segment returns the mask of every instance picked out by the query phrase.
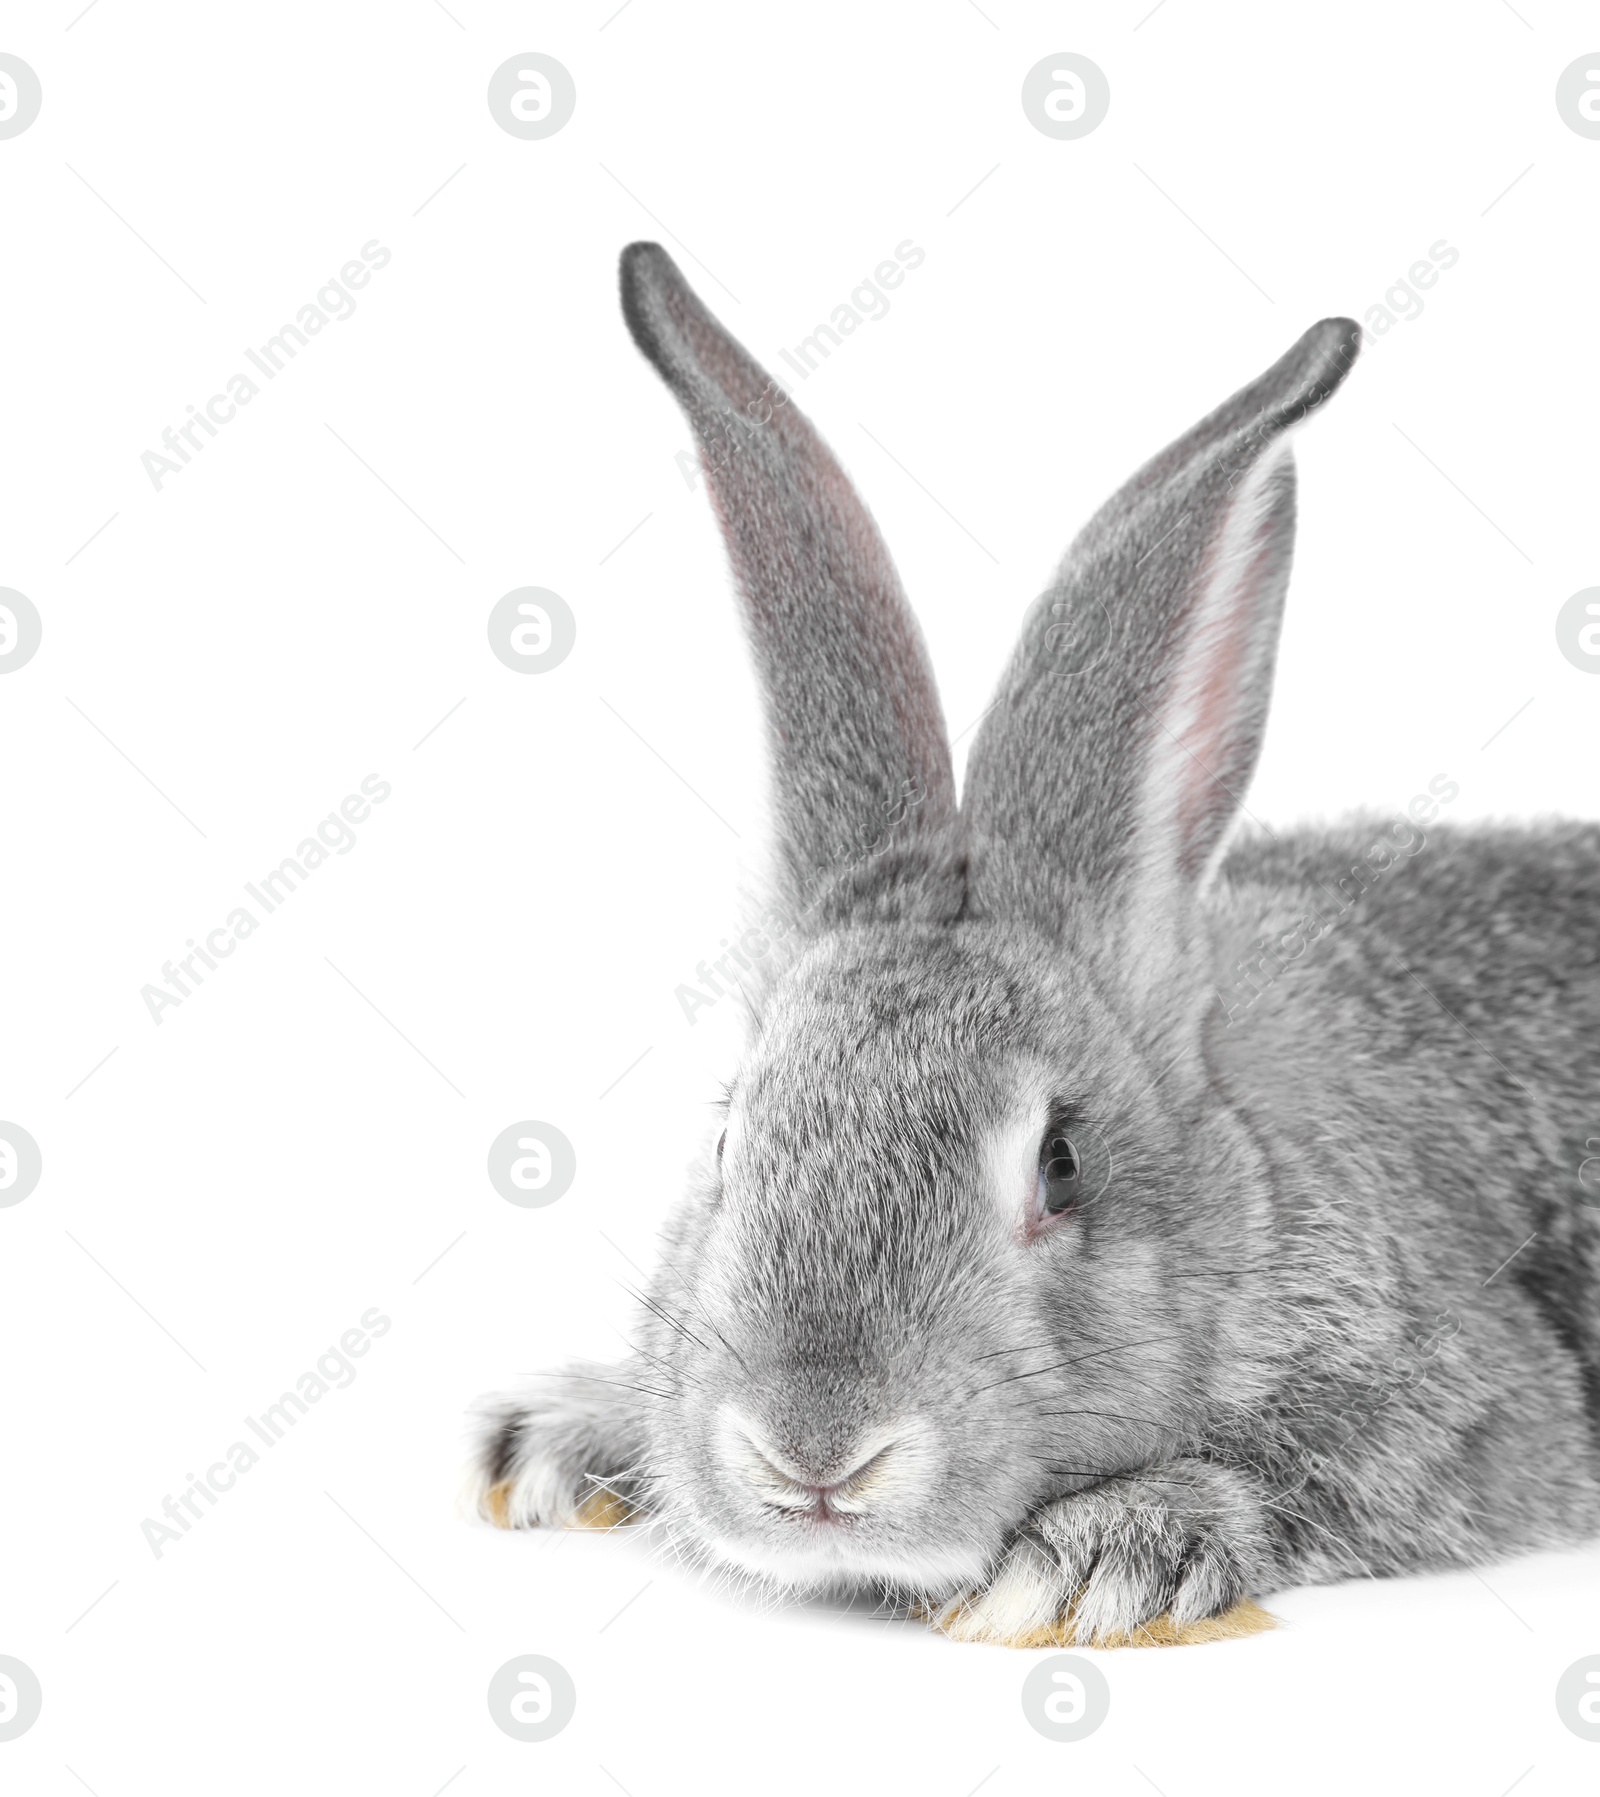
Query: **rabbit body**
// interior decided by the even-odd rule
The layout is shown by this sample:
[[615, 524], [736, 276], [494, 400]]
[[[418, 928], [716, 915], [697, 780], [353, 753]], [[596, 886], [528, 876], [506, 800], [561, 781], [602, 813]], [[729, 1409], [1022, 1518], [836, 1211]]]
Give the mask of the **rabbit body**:
[[932, 679], [886, 552], [827, 449], [651, 245], [624, 256], [624, 312], [695, 427], [741, 591], [772, 730], [780, 948], [767, 957], [723, 1129], [690, 1172], [624, 1366], [579, 1368], [484, 1407], [472, 1479], [482, 1511], [508, 1526], [582, 1521], [603, 1489], [649, 1514], [686, 1554], [791, 1589], [877, 1587], [919, 1602], [954, 1635], [999, 1641], [1131, 1639], [1163, 1615], [1182, 1629], [1286, 1584], [1459, 1565], [1600, 1533], [1600, 1194], [1579, 1173], [1600, 1127], [1600, 824], [1474, 829], [1377, 820], [1288, 836], [1236, 830], [1240, 798], [1260, 748], [1292, 535], [1293, 477], [1284, 439], [1336, 387], [1356, 352], [1354, 326], [1330, 320], [1133, 478], [1089, 524], [1036, 608], [973, 749], [959, 807]]

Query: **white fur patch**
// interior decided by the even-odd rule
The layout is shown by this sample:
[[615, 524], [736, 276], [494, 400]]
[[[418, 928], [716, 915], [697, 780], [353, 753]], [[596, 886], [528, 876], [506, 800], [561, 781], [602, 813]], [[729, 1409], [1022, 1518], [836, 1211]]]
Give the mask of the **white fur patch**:
[[987, 1587], [952, 1603], [935, 1618], [936, 1625], [957, 1640], [1009, 1643], [1058, 1621], [1068, 1599], [1059, 1564], [1035, 1543], [1023, 1539], [1014, 1545]]
[[1051, 1092], [1049, 1071], [1041, 1067], [1030, 1070], [1023, 1077], [1005, 1117], [986, 1132], [979, 1149], [985, 1190], [1010, 1240], [1022, 1240], [1036, 1200], [1041, 1139], [1050, 1119], [1050, 1107], [1056, 1095]]

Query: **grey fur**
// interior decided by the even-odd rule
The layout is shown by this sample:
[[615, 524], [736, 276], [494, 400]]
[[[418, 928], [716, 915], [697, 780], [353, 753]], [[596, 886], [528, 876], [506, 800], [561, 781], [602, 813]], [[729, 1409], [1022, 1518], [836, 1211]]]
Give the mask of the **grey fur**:
[[[1002, 1638], [1049, 1620], [1078, 1592], [1089, 1633], [1128, 1631], [1170, 1607], [1182, 1621], [1290, 1583], [1460, 1565], [1600, 1532], [1600, 1217], [1576, 1177], [1600, 1118], [1600, 825], [1421, 830], [1374, 849], [1374, 823], [1223, 845], [1259, 748], [1290, 551], [1294, 486], [1282, 435], [1335, 387], [1355, 354], [1355, 327], [1328, 320], [1121, 490], [1086, 529], [1028, 622], [955, 810], [932, 678], [877, 533], [820, 442], [788, 403], [755, 420], [749, 402], [774, 392], [653, 245], [633, 245], [622, 261], [626, 317], [696, 425], [744, 597], [773, 729], [780, 877], [799, 924], [756, 1003], [751, 1040], [730, 1092], [726, 1154], [709, 1142], [670, 1226], [629, 1363], [572, 1376], [484, 1413], [477, 1493], [500, 1487], [511, 1522], [568, 1521], [590, 1484], [608, 1484], [648, 1507], [682, 1548], [790, 1587], [870, 1585], [937, 1600], [965, 1592]], [[1027, 1222], [1040, 1134], [1063, 1109], [1083, 1160], [1083, 1204], [1061, 1224]], [[1079, 632], [1086, 604], [1105, 608], [1099, 638]]]
[[[771, 727], [779, 880], [789, 901], [845, 918], [854, 908], [845, 896], [823, 896], [842, 874], [849, 890], [861, 845], [882, 836], [886, 807], [914, 798], [903, 836], [914, 838], [949, 827], [956, 815], [954, 784], [941, 709], [918, 629], [876, 527], [835, 459], [782, 391], [709, 314], [659, 246], [636, 243], [624, 254], [622, 300], [629, 329], [679, 401], [700, 440], [703, 466], [741, 590]], [[960, 901], [952, 882], [946, 903]]]

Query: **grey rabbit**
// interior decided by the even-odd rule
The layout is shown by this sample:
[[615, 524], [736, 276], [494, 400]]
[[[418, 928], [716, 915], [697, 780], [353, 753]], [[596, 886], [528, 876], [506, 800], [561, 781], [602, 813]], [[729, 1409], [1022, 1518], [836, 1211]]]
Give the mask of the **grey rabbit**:
[[1296, 484], [1288, 437], [1341, 383], [1360, 345], [1357, 325], [1330, 318], [1137, 473], [1091, 518], [1034, 608], [974, 744], [960, 803], [933, 675], [888, 553], [839, 465], [795, 406], [708, 312], [660, 246], [639, 242], [621, 257], [622, 308], [634, 338], [688, 415], [736, 577], [770, 728], [775, 860], [768, 951], [739, 957], [752, 1018], [747, 1048], [669, 1228], [627, 1361], [577, 1368], [479, 1410], [471, 1489], [480, 1512], [505, 1526], [611, 1521], [642, 1511], [687, 1555], [788, 1590], [862, 1590], [912, 1605], [959, 1638], [1024, 1643], [1203, 1639], [1286, 1585], [1470, 1565], [1600, 1534], [1600, 1177], [1579, 1172], [1600, 1123], [1600, 824], [1452, 827], [1432, 822], [1443, 780], [1397, 825], [1371, 819], [1288, 835], [1235, 827], [1261, 745], [1292, 550]]

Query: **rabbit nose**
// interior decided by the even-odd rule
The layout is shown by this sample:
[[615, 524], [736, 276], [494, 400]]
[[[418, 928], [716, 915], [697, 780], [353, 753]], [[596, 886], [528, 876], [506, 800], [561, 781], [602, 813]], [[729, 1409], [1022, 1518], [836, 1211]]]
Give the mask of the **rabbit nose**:
[[799, 1501], [804, 1504], [813, 1504], [818, 1500], [848, 1496], [861, 1482], [861, 1477], [880, 1455], [861, 1467], [825, 1483], [819, 1483], [810, 1478], [795, 1478], [771, 1461], [767, 1461], [773, 1483], [799, 1494]]
[[841, 1465], [837, 1456], [824, 1462], [773, 1448], [748, 1422], [725, 1418], [724, 1443], [726, 1458], [741, 1482], [765, 1504], [788, 1512], [826, 1518], [859, 1514], [868, 1508], [872, 1492], [894, 1456], [896, 1442], [877, 1436], [865, 1442]]

